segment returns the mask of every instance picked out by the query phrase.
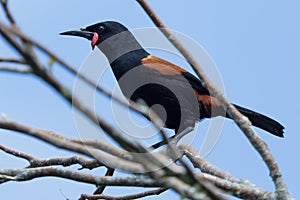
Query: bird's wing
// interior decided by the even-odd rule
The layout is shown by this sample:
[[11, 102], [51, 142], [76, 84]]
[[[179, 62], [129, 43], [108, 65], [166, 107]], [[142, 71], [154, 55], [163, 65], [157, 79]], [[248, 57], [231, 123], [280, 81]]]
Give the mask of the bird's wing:
[[142, 60], [142, 64], [147, 67], [153, 69], [151, 70], [155, 70], [167, 78], [169, 77], [170, 78], [178, 76], [183, 76], [197, 93], [201, 95], [209, 95], [209, 91], [205, 88], [202, 85], [199, 79], [184, 69], [172, 63], [152, 55], [149, 55], [149, 56], [143, 59]]
[[146, 67], [150, 68], [158, 72], [161, 76], [163, 78], [174, 81], [175, 84], [180, 84], [185, 85], [192, 88], [201, 108], [201, 114], [202, 114], [201, 118], [214, 116], [225, 115], [225, 112], [218, 99], [214, 97], [210, 96], [209, 91], [203, 87], [199, 79], [184, 69], [178, 66], [167, 61], [151, 55], [150, 55], [142, 60], [142, 64]]

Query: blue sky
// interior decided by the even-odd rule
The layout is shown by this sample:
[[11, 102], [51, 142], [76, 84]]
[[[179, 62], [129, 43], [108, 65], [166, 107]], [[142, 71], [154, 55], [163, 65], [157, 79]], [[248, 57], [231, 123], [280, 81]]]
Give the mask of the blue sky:
[[[300, 30], [298, 23], [300, 16], [299, 10], [300, 2], [295, 0], [281, 1], [274, 2], [270, 0], [262, 1], [188, 1], [175, 2], [170, 0], [148, 2], [169, 28], [180, 32], [192, 38], [206, 50], [216, 65], [224, 83], [225, 94], [231, 101], [263, 113], [281, 122], [286, 128], [286, 137], [282, 139], [276, 138], [256, 128], [258, 134], [265, 140], [279, 164], [285, 180], [295, 198], [300, 197], [300, 192], [298, 188], [298, 173], [299, 165], [296, 155], [299, 150], [300, 137], [298, 130], [300, 106], [299, 81], [299, 41]], [[99, 21], [114, 20], [121, 22], [131, 29], [149, 27], [154, 25], [135, 1], [114, 1], [108, 0], [96, 1], [49, 1], [27, 0], [29, 1], [10, 1], [10, 6], [19, 24], [23, 31], [52, 50], [78, 69], [91, 52], [90, 45], [87, 41], [71, 38], [63, 38], [57, 34], [62, 31], [82, 27]], [[0, 73], [0, 90], [2, 94], [0, 101], [0, 113], [4, 113], [10, 118], [29, 125], [59, 132], [72, 137], [78, 137], [71, 107], [64, 101], [50, 88], [39, 80], [30, 76], [23, 76], [4, 73]], [[266, 167], [259, 156], [253, 149], [245, 137], [232, 121], [226, 120], [219, 140], [212, 152], [207, 156], [208, 160], [220, 168], [230, 172], [238, 178], [248, 179], [264, 189], [273, 190], [273, 186]], [[55, 178], [45, 178], [21, 183], [8, 183], [1, 185], [0, 196], [15, 199], [24, 197], [34, 199], [63, 199], [60, 189], [68, 198], [75, 199], [82, 193], [90, 193], [94, 190], [93, 186]], [[0, 143], [18, 150], [26, 151], [41, 157], [45, 157], [70, 154], [58, 150], [31, 138], [25, 137], [20, 134], [0, 130]], [[0, 153], [1, 168], [24, 166], [25, 162]], [[59, 79], [71, 88], [73, 84], [73, 78], [54, 64], [53, 72]], [[189, 66], [181, 60], [157, 51], [152, 51], [158, 56], [162, 56], [190, 70]], [[16, 55], [0, 38], [0, 56]], [[103, 84], [107, 87], [114, 81], [113, 77], [108, 73]], [[111, 114], [105, 105], [100, 115], [109, 118]], [[199, 130], [206, 129], [211, 121], [207, 120], [200, 123]], [[112, 188], [107, 190], [116, 194], [128, 191], [123, 188], [117, 189]], [[109, 102], [106, 98], [97, 97], [101, 103], [99, 107]], [[199, 137], [193, 145], [197, 148], [202, 144]], [[171, 192], [167, 192], [161, 196], [167, 198], [175, 195]], [[0, 13], [0, 19], [4, 21], [4, 16]], [[46, 63], [48, 58], [42, 59]]]

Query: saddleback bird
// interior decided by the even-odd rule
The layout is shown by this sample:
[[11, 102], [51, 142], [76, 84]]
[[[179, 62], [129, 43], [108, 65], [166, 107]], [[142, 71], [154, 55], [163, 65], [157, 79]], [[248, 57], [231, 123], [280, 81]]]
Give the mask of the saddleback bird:
[[[91, 41], [92, 50], [96, 46], [105, 54], [110, 64], [115, 77], [125, 97], [137, 102], [141, 99], [150, 108], [165, 122], [164, 127], [174, 129], [176, 134], [186, 133], [193, 129], [196, 122], [202, 119], [220, 116], [230, 118], [226, 113], [226, 111], [215, 97], [212, 97], [207, 89], [203, 87], [199, 79], [184, 69], [176, 65], [148, 53], [139, 43], [128, 29], [120, 23], [112, 21], [106, 21], [89, 26], [79, 30], [63, 32], [61, 35], [67, 35], [83, 37]], [[283, 137], [283, 131], [284, 127], [276, 121], [264, 115], [237, 105], [234, 105], [242, 114], [249, 118], [253, 125], [279, 137]]]

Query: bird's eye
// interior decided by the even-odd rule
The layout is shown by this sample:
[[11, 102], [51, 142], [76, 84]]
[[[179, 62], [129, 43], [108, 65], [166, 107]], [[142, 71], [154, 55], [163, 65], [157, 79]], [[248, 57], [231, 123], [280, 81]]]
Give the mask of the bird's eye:
[[103, 26], [99, 26], [98, 30], [100, 33], [104, 31], [105, 29], [105, 27]]

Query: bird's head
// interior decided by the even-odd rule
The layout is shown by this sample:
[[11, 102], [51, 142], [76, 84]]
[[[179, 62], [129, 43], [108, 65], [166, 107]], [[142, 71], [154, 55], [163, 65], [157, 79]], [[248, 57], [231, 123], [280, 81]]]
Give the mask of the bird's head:
[[128, 30], [126, 27], [121, 24], [117, 22], [111, 21], [105, 21], [107, 22], [102, 22], [91, 25], [84, 28], [79, 29], [81, 30], [76, 30], [68, 31], [60, 33], [60, 35], [68, 35], [82, 37], [87, 39], [91, 41], [91, 42], [92, 49], [94, 49], [96, 45], [100, 44], [100, 43], [109, 38], [120, 33]]

